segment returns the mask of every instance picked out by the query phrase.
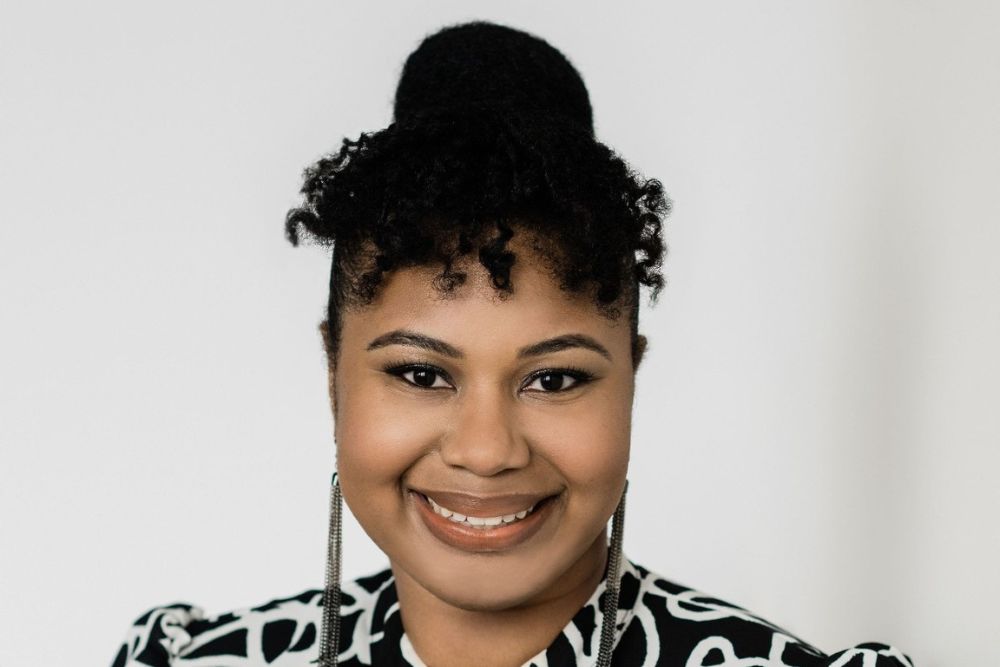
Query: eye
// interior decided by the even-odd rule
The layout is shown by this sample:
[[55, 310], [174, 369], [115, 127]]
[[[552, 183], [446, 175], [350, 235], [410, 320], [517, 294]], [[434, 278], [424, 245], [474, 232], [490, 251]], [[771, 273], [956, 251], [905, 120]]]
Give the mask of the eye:
[[523, 390], [538, 391], [549, 393], [554, 393], [568, 390], [586, 383], [594, 378], [591, 374], [578, 369], [547, 369], [533, 375], [529, 384], [524, 386]]
[[417, 387], [429, 389], [433, 389], [450, 388], [451, 386], [445, 378], [444, 372], [432, 366], [418, 365], [405, 365], [403, 366], [397, 366], [384, 369], [387, 373], [401, 378], [406, 382]]

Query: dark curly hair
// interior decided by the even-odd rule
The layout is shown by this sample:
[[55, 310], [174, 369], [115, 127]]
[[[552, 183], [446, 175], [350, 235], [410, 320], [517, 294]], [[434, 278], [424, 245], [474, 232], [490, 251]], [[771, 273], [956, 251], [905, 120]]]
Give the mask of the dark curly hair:
[[639, 178], [620, 157], [593, 137], [592, 111], [585, 86], [577, 71], [559, 51], [537, 37], [501, 25], [477, 22], [446, 28], [426, 38], [407, 60], [396, 93], [393, 123], [380, 131], [364, 133], [356, 140], [344, 139], [340, 151], [324, 157], [305, 171], [302, 205], [287, 212], [285, 229], [288, 240], [296, 246], [303, 233], [320, 243], [334, 246], [325, 336], [331, 363], [337, 355], [343, 306], [371, 304], [386, 273], [399, 268], [437, 264], [442, 267], [434, 286], [445, 293], [464, 283], [466, 275], [455, 269], [456, 260], [475, 252], [501, 297], [515, 290], [509, 275], [516, 257], [506, 244], [522, 231], [563, 290], [589, 293], [604, 316], [618, 318], [622, 304], [630, 306], [634, 363], [638, 333], [639, 285], [648, 286], [654, 302], [664, 282], [659, 270], [665, 252], [660, 226], [671, 205], [659, 180]]

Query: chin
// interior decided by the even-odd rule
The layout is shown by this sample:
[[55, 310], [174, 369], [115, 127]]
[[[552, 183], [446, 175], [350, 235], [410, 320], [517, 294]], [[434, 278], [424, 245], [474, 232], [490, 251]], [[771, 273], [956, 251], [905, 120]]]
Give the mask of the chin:
[[487, 612], [497, 612], [518, 608], [544, 594], [553, 582], [539, 577], [511, 579], [505, 576], [495, 574], [489, 577], [451, 576], [434, 573], [425, 580], [418, 580], [418, 583], [435, 596], [451, 606], [468, 611]]
[[422, 588], [450, 606], [468, 611], [495, 612], [514, 609], [556, 596], [564, 585], [573, 585], [571, 572], [581, 553], [589, 551], [587, 539], [575, 540], [560, 536], [562, 544], [533, 545], [536, 547], [505, 554], [463, 554], [450, 550], [428, 549], [419, 556], [411, 549], [399, 560], [390, 559], [395, 567], [399, 566]]

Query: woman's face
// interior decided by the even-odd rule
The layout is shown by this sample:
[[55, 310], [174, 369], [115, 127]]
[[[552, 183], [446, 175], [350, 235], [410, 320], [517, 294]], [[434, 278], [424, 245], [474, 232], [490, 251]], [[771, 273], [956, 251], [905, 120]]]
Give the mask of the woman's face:
[[502, 300], [490, 284], [487, 271], [478, 262], [461, 265], [469, 279], [449, 296], [442, 296], [430, 283], [438, 267], [405, 268], [387, 275], [374, 304], [343, 313], [339, 357], [331, 378], [339, 472], [344, 499], [362, 526], [389, 558], [398, 577], [405, 576], [441, 600], [463, 609], [500, 610], [557, 595], [566, 575], [586, 562], [603, 567], [606, 524], [622, 494], [629, 454], [634, 375], [627, 314], [613, 322], [600, 314], [590, 297], [563, 292], [515, 237], [510, 244], [519, 257], [511, 273], [515, 293]]

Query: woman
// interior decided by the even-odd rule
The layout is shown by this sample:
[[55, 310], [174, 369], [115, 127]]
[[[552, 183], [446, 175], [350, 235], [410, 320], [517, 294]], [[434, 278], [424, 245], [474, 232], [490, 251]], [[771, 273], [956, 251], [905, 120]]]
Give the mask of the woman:
[[[306, 171], [303, 206], [289, 212], [286, 229], [293, 244], [304, 234], [334, 246], [327, 319], [321, 326], [328, 359], [338, 461], [333, 481], [327, 587], [209, 618], [188, 603], [153, 608], [135, 622], [113, 665], [387, 665], [478, 666], [665, 665], [910, 666], [908, 658], [892, 647], [870, 643], [829, 656], [747, 611], [664, 579], [625, 559], [621, 553], [634, 379], [647, 342], [638, 332], [639, 287], [660, 290], [661, 222], [670, 207], [658, 181], [641, 179], [594, 137], [590, 101], [581, 77], [560, 52], [538, 38], [498, 25], [475, 23], [447, 28], [427, 38], [407, 60], [396, 94], [393, 125], [350, 142]], [[340, 495], [389, 560], [390, 569], [340, 586]], [[605, 526], [614, 517], [610, 544]]]

